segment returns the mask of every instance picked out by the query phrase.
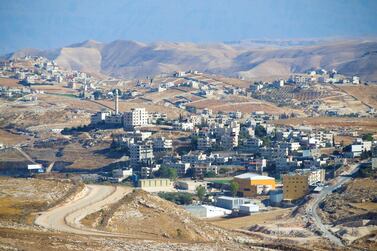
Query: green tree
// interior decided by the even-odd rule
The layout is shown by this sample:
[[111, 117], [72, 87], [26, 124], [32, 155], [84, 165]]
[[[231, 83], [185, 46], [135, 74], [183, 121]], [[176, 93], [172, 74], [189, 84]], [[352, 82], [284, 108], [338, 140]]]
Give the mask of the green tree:
[[207, 172], [205, 172], [204, 177], [209, 178], [211, 178], [216, 177], [216, 173], [211, 171]]
[[230, 184], [230, 190], [233, 197], [235, 197], [239, 189], [239, 184], [237, 182], [233, 181], [231, 181]]
[[184, 192], [173, 193], [169, 192], [160, 192], [159, 194], [158, 192], [158, 196], [164, 199], [176, 203], [174, 204], [183, 205], [188, 205], [192, 203], [192, 194]]
[[200, 201], [203, 201], [204, 197], [206, 193], [206, 189], [202, 186], [201, 185], [197, 187], [196, 190], [196, 194]]
[[197, 136], [192, 136], [191, 139], [191, 148], [194, 150], [198, 149], [197, 148], [198, 141], [199, 137]]
[[265, 146], [271, 146], [272, 139], [270, 138], [272, 137], [266, 136], [262, 138], [263, 144]]
[[365, 133], [362, 137], [363, 140], [366, 141], [373, 141], [374, 139], [372, 134], [370, 133], [366, 134]]
[[261, 138], [267, 135], [266, 129], [262, 126], [260, 125], [256, 125], [255, 130], [255, 135], [260, 138]]
[[177, 174], [177, 170], [174, 168], [169, 168], [168, 171], [168, 178], [172, 180], [176, 180], [178, 175]]
[[159, 170], [156, 172], [156, 176], [163, 178], [168, 178], [172, 180], [175, 180], [177, 177], [177, 170], [174, 168], [170, 168], [166, 166], [161, 166]]
[[159, 125], [163, 125], [165, 122], [166, 121], [162, 118], [158, 118], [156, 121], [156, 124]]

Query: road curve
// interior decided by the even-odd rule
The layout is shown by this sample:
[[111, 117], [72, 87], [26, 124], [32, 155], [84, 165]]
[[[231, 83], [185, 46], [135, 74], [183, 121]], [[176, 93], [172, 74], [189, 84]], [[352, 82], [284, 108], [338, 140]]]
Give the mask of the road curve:
[[312, 219], [314, 223], [322, 232], [323, 236], [328, 238], [330, 241], [339, 246], [344, 247], [344, 245], [341, 239], [328, 230], [328, 229], [322, 222], [322, 221], [317, 212], [318, 207], [319, 209], [319, 204], [325, 199], [327, 195], [331, 194], [334, 190], [352, 179], [352, 175], [356, 173], [359, 169], [360, 168], [359, 164], [354, 164], [351, 169], [347, 174], [347, 176], [341, 176], [336, 178], [335, 180], [335, 184], [331, 185], [330, 186], [323, 189], [318, 196], [315, 197], [312, 203], [306, 210], [307, 215], [309, 215]]
[[76, 234], [115, 237], [128, 237], [123, 234], [119, 234], [101, 231], [83, 226], [80, 222], [84, 217], [101, 209], [105, 206], [119, 201], [123, 196], [131, 191], [131, 188], [120, 186], [87, 185], [86, 185], [84, 189], [71, 201], [53, 208], [40, 214], [35, 220], [35, 224], [48, 229], [58, 231]]

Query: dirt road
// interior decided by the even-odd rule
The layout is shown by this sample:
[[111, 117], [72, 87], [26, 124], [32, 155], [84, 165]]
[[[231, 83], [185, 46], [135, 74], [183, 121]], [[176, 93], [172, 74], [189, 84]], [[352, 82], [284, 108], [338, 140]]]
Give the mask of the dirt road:
[[83, 226], [80, 222], [84, 217], [101, 209], [107, 205], [119, 201], [123, 196], [131, 191], [131, 188], [119, 186], [86, 185], [82, 192], [76, 196], [73, 200], [65, 204], [56, 207], [44, 212], [35, 220], [35, 224], [53, 230], [77, 234], [102, 236], [121, 237], [128, 237], [123, 234], [109, 233], [110, 232], [101, 231]]

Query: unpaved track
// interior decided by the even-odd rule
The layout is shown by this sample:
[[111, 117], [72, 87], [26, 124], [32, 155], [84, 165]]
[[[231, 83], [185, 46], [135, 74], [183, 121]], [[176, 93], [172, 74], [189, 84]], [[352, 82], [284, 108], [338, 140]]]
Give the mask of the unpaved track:
[[123, 196], [131, 191], [131, 188], [128, 188], [120, 186], [87, 185], [86, 185], [83, 191], [78, 194], [73, 200], [67, 203], [60, 205], [42, 213], [35, 221], [35, 224], [46, 228], [52, 230], [70, 233], [88, 235], [106, 236], [113, 237], [127, 237], [126, 235], [107, 232], [89, 228], [82, 225], [80, 222], [84, 217], [101, 209], [105, 206], [119, 201]]

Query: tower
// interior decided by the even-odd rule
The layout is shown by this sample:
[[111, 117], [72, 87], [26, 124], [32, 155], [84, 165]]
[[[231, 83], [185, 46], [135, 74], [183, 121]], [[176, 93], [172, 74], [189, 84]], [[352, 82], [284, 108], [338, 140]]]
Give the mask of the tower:
[[115, 114], [118, 115], [119, 113], [118, 98], [118, 89], [116, 89], [115, 92]]

